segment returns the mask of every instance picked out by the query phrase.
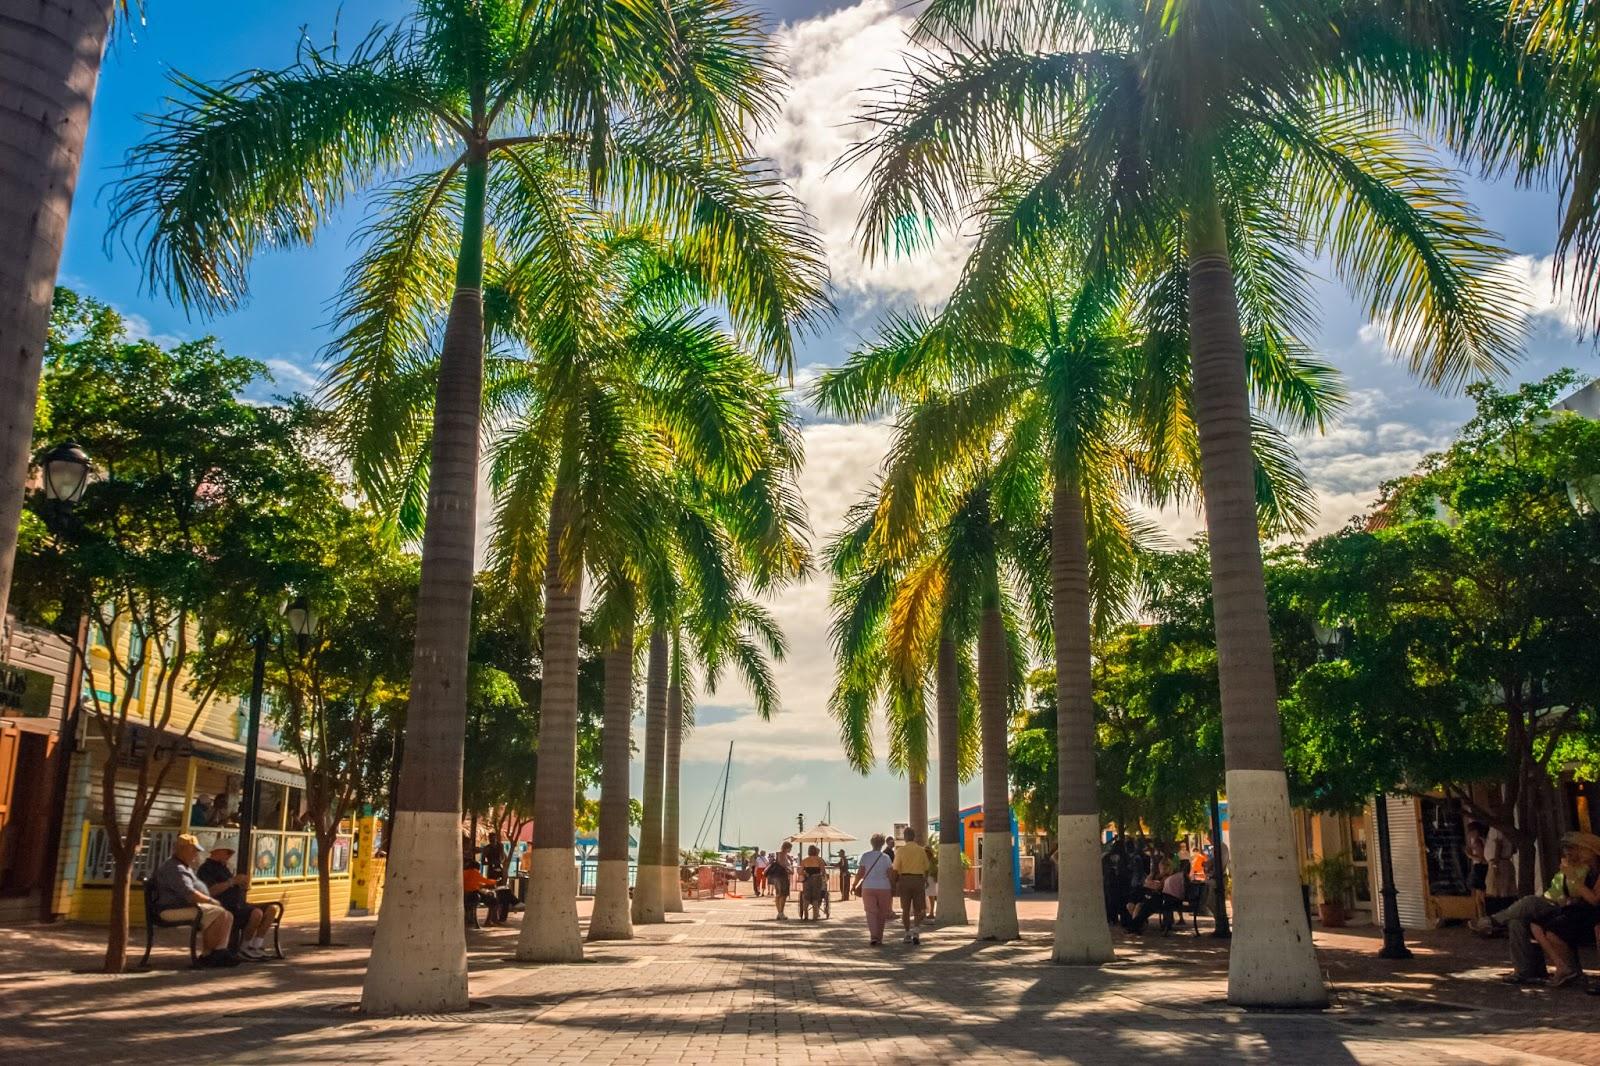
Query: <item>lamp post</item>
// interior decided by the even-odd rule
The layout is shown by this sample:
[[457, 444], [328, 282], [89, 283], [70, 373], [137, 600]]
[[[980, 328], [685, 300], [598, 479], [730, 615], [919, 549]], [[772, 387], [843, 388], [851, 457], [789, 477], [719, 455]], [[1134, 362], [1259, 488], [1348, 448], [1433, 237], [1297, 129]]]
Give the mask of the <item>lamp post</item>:
[[1212, 906], [1214, 918], [1214, 937], [1221, 939], [1231, 939], [1231, 927], [1227, 909], [1226, 888], [1226, 867], [1220, 815], [1220, 798], [1214, 790], [1211, 802], [1211, 821], [1214, 850], [1212, 867], [1207, 872], [1214, 885]]
[[77, 443], [69, 441], [58, 445], [40, 457], [39, 462], [42, 470], [44, 487], [47, 497], [70, 507], [80, 500], [87, 485], [92, 468], [89, 458]]
[[1386, 798], [1384, 791], [1378, 791], [1375, 800], [1375, 814], [1379, 849], [1381, 885], [1380, 894], [1383, 911], [1383, 944], [1378, 954], [1380, 958], [1397, 960], [1411, 958], [1412, 954], [1405, 944], [1403, 929], [1399, 920], [1397, 906], [1397, 892], [1394, 881]]
[[[264, 627], [255, 637], [255, 653], [249, 702], [242, 801], [239, 819], [238, 862], [240, 870], [253, 870], [253, 853], [250, 849], [256, 803], [256, 786], [260, 724], [264, 692], [264, 676], [269, 637]], [[303, 656], [318, 625], [318, 616], [304, 595], [299, 595], [282, 610], [296, 638], [299, 651]]]
[[[1383, 943], [1377, 957], [1390, 960], [1408, 959], [1413, 955], [1406, 946], [1397, 911], [1397, 892], [1394, 882], [1386, 797], [1381, 789], [1376, 795], [1374, 808], [1380, 864], [1380, 895], [1383, 912]], [[1327, 627], [1317, 623], [1312, 623], [1323, 660], [1331, 661], [1341, 658], [1345, 640], [1345, 627]]]

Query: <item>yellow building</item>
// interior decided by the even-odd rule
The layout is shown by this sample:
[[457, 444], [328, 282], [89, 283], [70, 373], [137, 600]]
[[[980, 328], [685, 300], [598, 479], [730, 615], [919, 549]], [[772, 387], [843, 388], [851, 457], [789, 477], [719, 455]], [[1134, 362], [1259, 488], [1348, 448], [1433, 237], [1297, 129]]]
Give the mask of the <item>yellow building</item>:
[[[247, 719], [246, 699], [217, 697], [201, 709], [189, 695], [186, 676], [179, 676], [172, 714], [164, 729], [156, 728], [157, 700], [149, 697], [158, 673], [157, 657], [145, 647], [153, 639], [120, 622], [113, 628], [119, 662], [144, 662], [134, 673], [128, 721], [135, 724], [135, 758], [117, 770], [114, 788], [120, 816], [125, 818], [134, 793], [145, 744], [155, 746], [153, 765], [167, 770], [144, 830], [142, 850], [134, 862], [131, 919], [135, 929], [144, 922], [141, 883], [169, 855], [177, 834], [191, 831], [206, 845], [237, 842], [237, 817], [241, 806]], [[253, 875], [250, 899], [283, 901], [286, 921], [315, 920], [318, 906], [315, 835], [301, 830], [304, 782], [294, 756], [280, 751], [269, 727], [261, 729], [250, 869]], [[113, 863], [102, 816], [103, 781], [108, 749], [90, 710], [81, 712], [68, 774], [53, 911], [57, 916], [94, 923], [109, 920]], [[103, 642], [91, 639], [83, 685], [83, 704], [92, 707], [97, 691], [103, 704], [109, 702], [113, 685], [110, 653]], [[337, 916], [350, 898], [351, 835], [342, 831], [333, 847], [331, 897]]]

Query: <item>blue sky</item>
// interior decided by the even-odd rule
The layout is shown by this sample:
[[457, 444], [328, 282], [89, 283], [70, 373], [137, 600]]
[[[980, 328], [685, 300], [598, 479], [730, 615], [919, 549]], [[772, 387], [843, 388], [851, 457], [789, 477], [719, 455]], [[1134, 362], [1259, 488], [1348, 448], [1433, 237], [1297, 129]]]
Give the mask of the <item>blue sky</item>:
[[[62, 281], [114, 304], [154, 337], [217, 335], [231, 351], [260, 359], [272, 368], [283, 392], [312, 385], [332, 300], [353, 253], [349, 243], [364, 214], [359, 201], [348, 206], [311, 249], [265, 255], [253, 267], [251, 299], [242, 309], [211, 321], [195, 320], [143, 289], [141, 268], [122, 246], [104, 247], [111, 192], [106, 186], [143, 130], [138, 115], [161, 110], [171, 69], [206, 79], [291, 61], [302, 26], [321, 43], [337, 29], [349, 41], [408, 10], [406, 0], [307, 0], [220, 4], [212, 0], [151, 0], [148, 22], [118, 39], [105, 63], [62, 269]], [[810, 370], [840, 361], [889, 308], [938, 297], [954, 278], [964, 244], [955, 234], [918, 262], [867, 265], [856, 255], [851, 233], [856, 203], [856, 175], [831, 173], [832, 163], [855, 134], [849, 121], [862, 101], [856, 90], [891, 80], [903, 42], [905, 16], [898, 0], [769, 2], [757, 4], [770, 14], [791, 73], [791, 94], [779, 122], [759, 141], [808, 203], [829, 250], [840, 314], [827, 331], [804, 342], [800, 362]], [[755, 722], [743, 693], [733, 688], [702, 698], [700, 725], [686, 748], [684, 816], [687, 846], [717, 783], [729, 740], [735, 741], [735, 768], [728, 812], [729, 838], [770, 846], [793, 828], [797, 813], [817, 822], [831, 801], [835, 823], [860, 836], [905, 818], [905, 784], [880, 770], [863, 779], [843, 766], [824, 706], [831, 678], [823, 586], [816, 582], [791, 591], [773, 606], [789, 633], [794, 652], [778, 673], [785, 694], [785, 713], [774, 723]], [[1381, 479], [1404, 473], [1424, 453], [1442, 445], [1467, 412], [1464, 400], [1427, 392], [1389, 358], [1378, 332], [1333, 283], [1319, 282], [1324, 314], [1318, 348], [1344, 370], [1353, 400], [1347, 416], [1324, 437], [1299, 442], [1323, 506], [1322, 528], [1336, 528], [1368, 502]], [[1529, 355], [1516, 377], [1533, 378], [1562, 365], [1600, 374], [1593, 347], [1576, 339], [1571, 310], [1548, 285], [1557, 203], [1548, 193], [1468, 181], [1468, 193], [1511, 250], [1531, 307]], [[803, 485], [820, 543], [871, 476], [888, 438], [883, 426], [844, 426], [813, 421], [807, 427], [808, 467]], [[1197, 515], [1161, 515], [1175, 541], [1199, 527]], [[969, 802], [977, 798], [976, 780], [962, 789]]]

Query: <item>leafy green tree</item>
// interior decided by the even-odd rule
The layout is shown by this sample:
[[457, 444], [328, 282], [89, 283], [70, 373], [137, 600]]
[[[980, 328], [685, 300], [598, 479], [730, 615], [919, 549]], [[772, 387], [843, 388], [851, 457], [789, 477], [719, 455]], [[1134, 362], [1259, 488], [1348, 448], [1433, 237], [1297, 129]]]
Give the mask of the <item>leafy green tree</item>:
[[922, 66], [870, 113], [877, 130], [856, 152], [870, 167], [860, 229], [869, 248], [898, 251], [924, 244], [932, 223], [976, 223], [978, 240], [954, 303], [1003, 312], [1008, 266], [1040, 245], [1074, 248], [1091, 276], [1168, 278], [1180, 285], [1192, 363], [1193, 401], [1216, 596], [1240, 920], [1230, 959], [1230, 1000], [1247, 1004], [1319, 1004], [1327, 998], [1301, 909], [1287, 816], [1288, 803], [1257, 522], [1246, 339], [1253, 324], [1310, 307], [1298, 269], [1304, 256], [1326, 255], [1422, 377], [1445, 386], [1504, 368], [1515, 354], [1516, 306], [1491, 276], [1501, 251], [1460, 199], [1450, 173], [1388, 119], [1387, 108], [1428, 95], [1464, 110], [1484, 75], [1471, 65], [1447, 70], [1450, 51], [1387, 8], [1361, 0], [1271, 0], [1259, 3], [1108, 4], [1069, 0], [1022, 8], [1001, 0], [934, 0], [917, 16], [916, 38], [954, 42], [949, 55]]
[[[358, 480], [380, 503], [399, 504], [412, 529], [424, 528], [418, 628], [395, 863], [362, 998], [369, 1012], [467, 1008], [466, 956], [454, 875], [424, 873], [426, 856], [455, 852], [459, 816], [484, 358], [485, 287], [498, 263], [531, 264], [515, 280], [559, 305], [574, 289], [561, 283], [569, 222], [566, 175], [586, 174], [589, 195], [638, 220], [686, 236], [697, 275], [719, 289], [731, 318], [787, 362], [790, 326], [814, 298], [820, 273], [794, 203], [749, 155], [749, 137], [773, 109], [775, 77], [754, 17], [723, 0], [638, 5], [599, 17], [583, 2], [528, 5], [522, 0], [418, 0], [413, 17], [345, 48], [304, 45], [292, 66], [207, 84], [176, 76], [176, 100], [132, 158], [118, 193], [117, 228], [139, 234], [151, 284], [205, 311], [231, 306], [244, 296], [249, 263], [257, 249], [305, 244], [350, 195], [389, 179], [342, 300], [329, 391], [342, 413]], [[564, 584], [545, 608], [546, 707], [540, 726], [570, 743], [577, 640], [576, 584]], [[555, 773], [545, 745], [549, 816], [536, 819], [536, 850], [570, 852], [567, 774]], [[553, 527], [560, 542], [571, 512], [563, 495]], [[555, 361], [573, 356], [569, 345], [537, 353]]]
[[[210, 338], [163, 349], [149, 341], [130, 341], [121, 320], [110, 308], [63, 293], [58, 323], [86, 326], [50, 336], [43, 378], [52, 433], [79, 442], [99, 471], [70, 512], [35, 490], [27, 503], [49, 531], [19, 565], [16, 584], [18, 612], [77, 634], [79, 617], [88, 616], [87, 637], [77, 653], [97, 665], [86, 708], [102, 753], [100, 818], [114, 865], [105, 969], [120, 973], [125, 963], [131, 871], [150, 813], [177, 760], [173, 739], [189, 736], [213, 700], [233, 693], [222, 684], [231, 666], [251, 656], [252, 631], [222, 621], [240, 616], [240, 605], [272, 602], [314, 569], [313, 534], [295, 505], [322, 487], [324, 475], [300, 447], [310, 421], [304, 407], [247, 403], [239, 394], [265, 377], [263, 366], [227, 355]], [[125, 766], [135, 771], [131, 789], [118, 784]], [[91, 659], [89, 641], [102, 653]]]

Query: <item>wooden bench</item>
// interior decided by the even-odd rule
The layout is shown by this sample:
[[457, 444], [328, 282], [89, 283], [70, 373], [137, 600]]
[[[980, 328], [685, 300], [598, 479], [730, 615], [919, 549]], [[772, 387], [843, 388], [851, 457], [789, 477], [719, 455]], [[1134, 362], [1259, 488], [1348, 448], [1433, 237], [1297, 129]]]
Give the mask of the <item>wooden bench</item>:
[[147, 970], [157, 928], [186, 928], [190, 929], [189, 946], [191, 965], [198, 961], [198, 941], [202, 930], [200, 910], [196, 908], [192, 919], [173, 921], [163, 920], [156, 908], [158, 890], [154, 878], [147, 878], [143, 887], [147, 941], [145, 951], [138, 968]]

